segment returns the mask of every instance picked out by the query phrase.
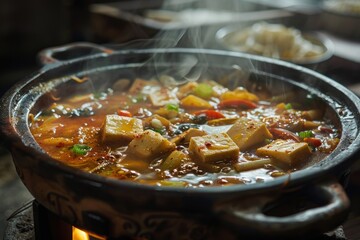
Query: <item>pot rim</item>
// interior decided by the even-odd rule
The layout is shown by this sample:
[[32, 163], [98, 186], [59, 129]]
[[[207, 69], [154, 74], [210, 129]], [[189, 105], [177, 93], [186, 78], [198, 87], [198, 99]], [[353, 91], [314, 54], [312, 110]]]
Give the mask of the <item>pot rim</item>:
[[[70, 60], [63, 62], [57, 62], [45, 66], [26, 79], [16, 84], [4, 94], [1, 100], [1, 106], [4, 111], [1, 112], [0, 125], [1, 130], [10, 149], [26, 151], [27, 154], [38, 159], [43, 163], [60, 171], [65, 175], [70, 173], [82, 180], [94, 186], [99, 186], [112, 189], [116, 188], [124, 190], [153, 192], [171, 194], [179, 194], [195, 196], [205, 194], [209, 197], [217, 197], [224, 194], [227, 195], [240, 192], [245, 192], [249, 193], [254, 192], [258, 193], [264, 191], [277, 188], [284, 188], [290, 186], [297, 186], [302, 183], [312, 181], [326, 175], [330, 174], [339, 165], [339, 161], [332, 165], [320, 166], [311, 166], [303, 170], [297, 171], [288, 176], [284, 176], [268, 181], [251, 184], [246, 184], [226, 186], [195, 188], [162, 187], [117, 180], [82, 171], [78, 169], [71, 167], [53, 159], [43, 152], [38, 149], [36, 141], [26, 143], [14, 127], [14, 122], [8, 118], [13, 114], [12, 104], [21, 101], [17, 95], [18, 91], [23, 88], [30, 85], [36, 79], [45, 73], [66, 65], [70, 65], [79, 62], [101, 58], [106, 58], [109, 54], [105, 53], [100, 53], [93, 55]], [[344, 93], [360, 113], [360, 102], [358, 97], [347, 88], [325, 76], [312, 70], [294, 64], [289, 62], [244, 53], [219, 50], [205, 49], [191, 49], [181, 48], [165, 49], [152, 48], [148, 49], [138, 49], [116, 50], [111, 54], [144, 54], [171, 53], [187, 53], [206, 54], [237, 57], [278, 65], [307, 74], [319, 79]], [[356, 137], [349, 145], [352, 151], [342, 151], [334, 157], [337, 159], [348, 159], [356, 157], [360, 150], [360, 141], [359, 128]]]

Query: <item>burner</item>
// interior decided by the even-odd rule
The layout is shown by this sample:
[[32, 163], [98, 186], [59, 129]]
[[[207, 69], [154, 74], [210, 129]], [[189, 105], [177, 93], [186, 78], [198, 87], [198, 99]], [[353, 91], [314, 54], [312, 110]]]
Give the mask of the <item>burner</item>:
[[[42, 206], [41, 206], [36, 200], [28, 203], [12, 214], [8, 219], [8, 225], [5, 232], [4, 240], [123, 240], [121, 239], [112, 239], [92, 236], [80, 230], [75, 228], [61, 220], [54, 214], [50, 212]], [[319, 240], [346, 240], [342, 225], [334, 231], [317, 236], [309, 236], [308, 240], [314, 239]], [[77, 237], [73, 235], [79, 231], [84, 236]], [[125, 238], [128, 240], [139, 240], [139, 238]], [[141, 238], [141, 240], [146, 240], [148, 239]], [[203, 239], [206, 240], [212, 240], [210, 239]]]
[[31, 240], [35, 239], [34, 233], [34, 224], [33, 217], [32, 202], [29, 202], [11, 215], [8, 219], [8, 224], [5, 232], [4, 239], [5, 240]]

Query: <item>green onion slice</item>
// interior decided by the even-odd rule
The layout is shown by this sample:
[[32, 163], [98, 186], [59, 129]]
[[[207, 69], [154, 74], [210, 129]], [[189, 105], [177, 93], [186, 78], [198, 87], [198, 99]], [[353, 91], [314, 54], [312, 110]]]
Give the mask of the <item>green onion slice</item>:
[[179, 106], [175, 104], [169, 103], [170, 104], [166, 104], [166, 106], [165, 106], [167, 110], [171, 111], [172, 110], [178, 112], [179, 110]]
[[313, 131], [308, 130], [306, 131], [302, 131], [298, 133], [298, 136], [303, 139], [306, 138], [312, 137], [315, 135], [311, 132]]
[[288, 103], [285, 105], [285, 109], [288, 110], [293, 108], [293, 107], [291, 103]]
[[74, 154], [79, 155], [85, 155], [87, 152], [91, 150], [91, 147], [84, 144], [77, 144], [73, 145], [70, 149]]

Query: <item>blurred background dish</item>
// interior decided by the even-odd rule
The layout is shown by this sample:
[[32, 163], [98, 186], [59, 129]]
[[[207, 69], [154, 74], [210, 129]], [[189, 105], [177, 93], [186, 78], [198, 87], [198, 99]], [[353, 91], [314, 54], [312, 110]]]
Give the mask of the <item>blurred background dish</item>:
[[220, 29], [216, 34], [216, 39], [220, 46], [229, 50], [239, 51], [274, 58], [280, 59], [303, 65], [316, 64], [328, 60], [333, 54], [333, 45], [331, 41], [321, 34], [313, 32], [307, 32], [303, 33], [299, 30], [292, 27], [287, 27], [283, 24], [262, 22], [258, 22], [251, 25], [231, 25]]
[[321, 19], [320, 20], [324, 30], [337, 36], [354, 40], [359, 42], [360, 36], [360, 0], [326, 0], [321, 4], [322, 10], [320, 15]]
[[328, 11], [340, 13], [348, 15], [360, 16], [360, 1], [356, 0], [325, 0], [323, 4], [324, 9], [328, 10]]

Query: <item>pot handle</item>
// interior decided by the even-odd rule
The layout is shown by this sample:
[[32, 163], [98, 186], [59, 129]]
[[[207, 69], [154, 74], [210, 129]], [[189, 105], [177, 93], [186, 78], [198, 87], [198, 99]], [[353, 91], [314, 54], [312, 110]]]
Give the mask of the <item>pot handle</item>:
[[[277, 216], [263, 213], [267, 206], [274, 205], [279, 199], [272, 197], [251, 197], [245, 201], [241, 200], [239, 204], [233, 203], [227, 204], [223, 204], [217, 207], [216, 211], [221, 222], [236, 228], [243, 228], [247, 233], [265, 236], [298, 236], [303, 234], [318, 233], [329, 231], [340, 225], [347, 217], [350, 205], [350, 202], [342, 186], [335, 180], [318, 183], [300, 190], [300, 194], [306, 194], [312, 201], [321, 202], [319, 206], [302, 211], [294, 214], [283, 216]], [[286, 199], [282, 204], [286, 205], [289, 203]]]
[[74, 42], [76, 43], [71, 43], [60, 46], [47, 48], [39, 52], [38, 59], [41, 65], [45, 65], [52, 64], [56, 62], [62, 62], [76, 59], [95, 54], [112, 54], [113, 50], [97, 44], [86, 42]]

